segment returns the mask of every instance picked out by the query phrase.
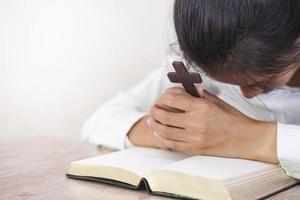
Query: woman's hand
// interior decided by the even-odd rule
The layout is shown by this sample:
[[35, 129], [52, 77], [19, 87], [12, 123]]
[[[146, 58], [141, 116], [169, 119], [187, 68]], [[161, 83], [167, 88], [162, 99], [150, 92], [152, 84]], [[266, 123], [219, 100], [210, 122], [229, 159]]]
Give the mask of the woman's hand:
[[[150, 116], [147, 121], [158, 141], [160, 147], [192, 154], [211, 155], [216, 156], [242, 158], [256, 160], [273, 163], [278, 163], [276, 148], [276, 124], [268, 122], [257, 121], [248, 117], [220, 99], [204, 90], [204, 99], [194, 97], [185, 92], [183, 88], [176, 87], [168, 89], [156, 102], [155, 105], [150, 108]], [[177, 108], [177, 112], [173, 111]]]

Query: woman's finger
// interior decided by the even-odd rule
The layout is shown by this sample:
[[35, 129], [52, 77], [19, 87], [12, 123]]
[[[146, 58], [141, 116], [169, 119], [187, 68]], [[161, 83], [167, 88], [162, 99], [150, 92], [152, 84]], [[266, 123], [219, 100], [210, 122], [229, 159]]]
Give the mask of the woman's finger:
[[164, 109], [159, 108], [156, 106], [152, 106], [149, 113], [151, 117], [163, 124], [177, 127], [181, 128], [185, 128], [186, 122], [185, 123], [186, 118], [185, 113], [176, 113], [164, 110]]
[[156, 102], [155, 105], [163, 105], [181, 110], [186, 112], [191, 110], [192, 109], [193, 100], [195, 97], [188, 95], [180, 93], [169, 93], [171, 92], [163, 94]]
[[173, 127], [165, 125], [162, 124], [156, 121], [152, 118], [148, 118], [147, 120], [147, 124], [150, 126], [153, 131], [157, 133], [161, 136], [167, 139], [175, 140], [179, 141], [190, 142], [191, 139], [190, 138], [188, 134], [186, 134], [185, 129]]
[[201, 97], [203, 97], [203, 93], [204, 89], [203, 84], [197, 84], [196, 82], [195, 86], [197, 90]]
[[159, 140], [162, 145], [170, 149], [181, 152], [187, 153], [191, 153], [193, 150], [193, 145], [190, 144], [185, 142], [178, 141], [166, 139], [160, 136], [159, 134], [155, 133], [154, 132], [154, 136]]
[[153, 131], [152, 133], [153, 135], [157, 140], [157, 146], [161, 149], [169, 150], [170, 148], [164, 145], [164, 144], [160, 138], [160, 137], [157, 133]]
[[180, 87], [172, 87], [165, 90], [165, 93], [169, 93], [182, 94], [187, 94], [183, 87], [182, 86]]

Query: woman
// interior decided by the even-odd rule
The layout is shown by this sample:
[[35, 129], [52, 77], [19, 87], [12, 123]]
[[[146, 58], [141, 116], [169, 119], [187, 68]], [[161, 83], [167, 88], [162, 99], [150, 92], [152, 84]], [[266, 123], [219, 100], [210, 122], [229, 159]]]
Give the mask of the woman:
[[[120, 93], [113, 99], [101, 107], [97, 111], [87, 122], [83, 130], [85, 138], [93, 143], [120, 149], [132, 146], [142, 146], [169, 149], [193, 154], [222, 156], [255, 160], [277, 164], [281, 165], [289, 175], [300, 179], [300, 69], [300, 2], [296, 0], [253, 0], [249, 1], [227, 0], [176, 0], [174, 7], [174, 22], [178, 42], [172, 45], [173, 53], [167, 65], [171, 65], [172, 59], [183, 60], [189, 69], [197, 71], [202, 74], [204, 91], [204, 99], [192, 97], [179, 87], [174, 87], [167, 81], [165, 68], [157, 69], [138, 85], [125, 93]], [[164, 105], [184, 111], [179, 113], [174, 113], [162, 108]], [[200, 93], [203, 90], [198, 86]]]

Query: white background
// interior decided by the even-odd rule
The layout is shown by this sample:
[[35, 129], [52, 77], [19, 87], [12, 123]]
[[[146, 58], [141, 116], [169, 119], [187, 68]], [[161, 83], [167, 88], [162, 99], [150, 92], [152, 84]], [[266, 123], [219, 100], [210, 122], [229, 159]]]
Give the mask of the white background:
[[34, 135], [51, 135], [73, 137], [78, 137], [84, 120], [100, 105], [111, 98], [117, 91], [126, 89], [142, 80], [152, 69], [158, 67], [165, 56], [170, 24], [172, 4], [171, 0], [0, 0], [0, 140], [7, 140]]

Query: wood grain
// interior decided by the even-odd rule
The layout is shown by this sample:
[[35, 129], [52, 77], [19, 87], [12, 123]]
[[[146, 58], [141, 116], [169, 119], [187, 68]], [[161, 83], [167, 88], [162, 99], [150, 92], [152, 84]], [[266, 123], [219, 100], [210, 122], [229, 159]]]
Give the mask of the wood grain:
[[[35, 137], [27, 139], [15, 141], [6, 143], [0, 142], [0, 199], [7, 200], [7, 199], [18, 200], [61, 200], [66, 200], [70, 199], [79, 200], [142, 200], [162, 200], [167, 198], [152, 196], [142, 192], [115, 187], [109, 185], [65, 178], [65, 175], [71, 162], [76, 160], [107, 153], [112, 151], [104, 148], [97, 148], [91, 145], [85, 144], [79, 141], [68, 139], [49, 137]], [[286, 199], [290, 200], [295, 199], [300, 199], [300, 186], [296, 186], [275, 196], [268, 198], [273, 200]]]

